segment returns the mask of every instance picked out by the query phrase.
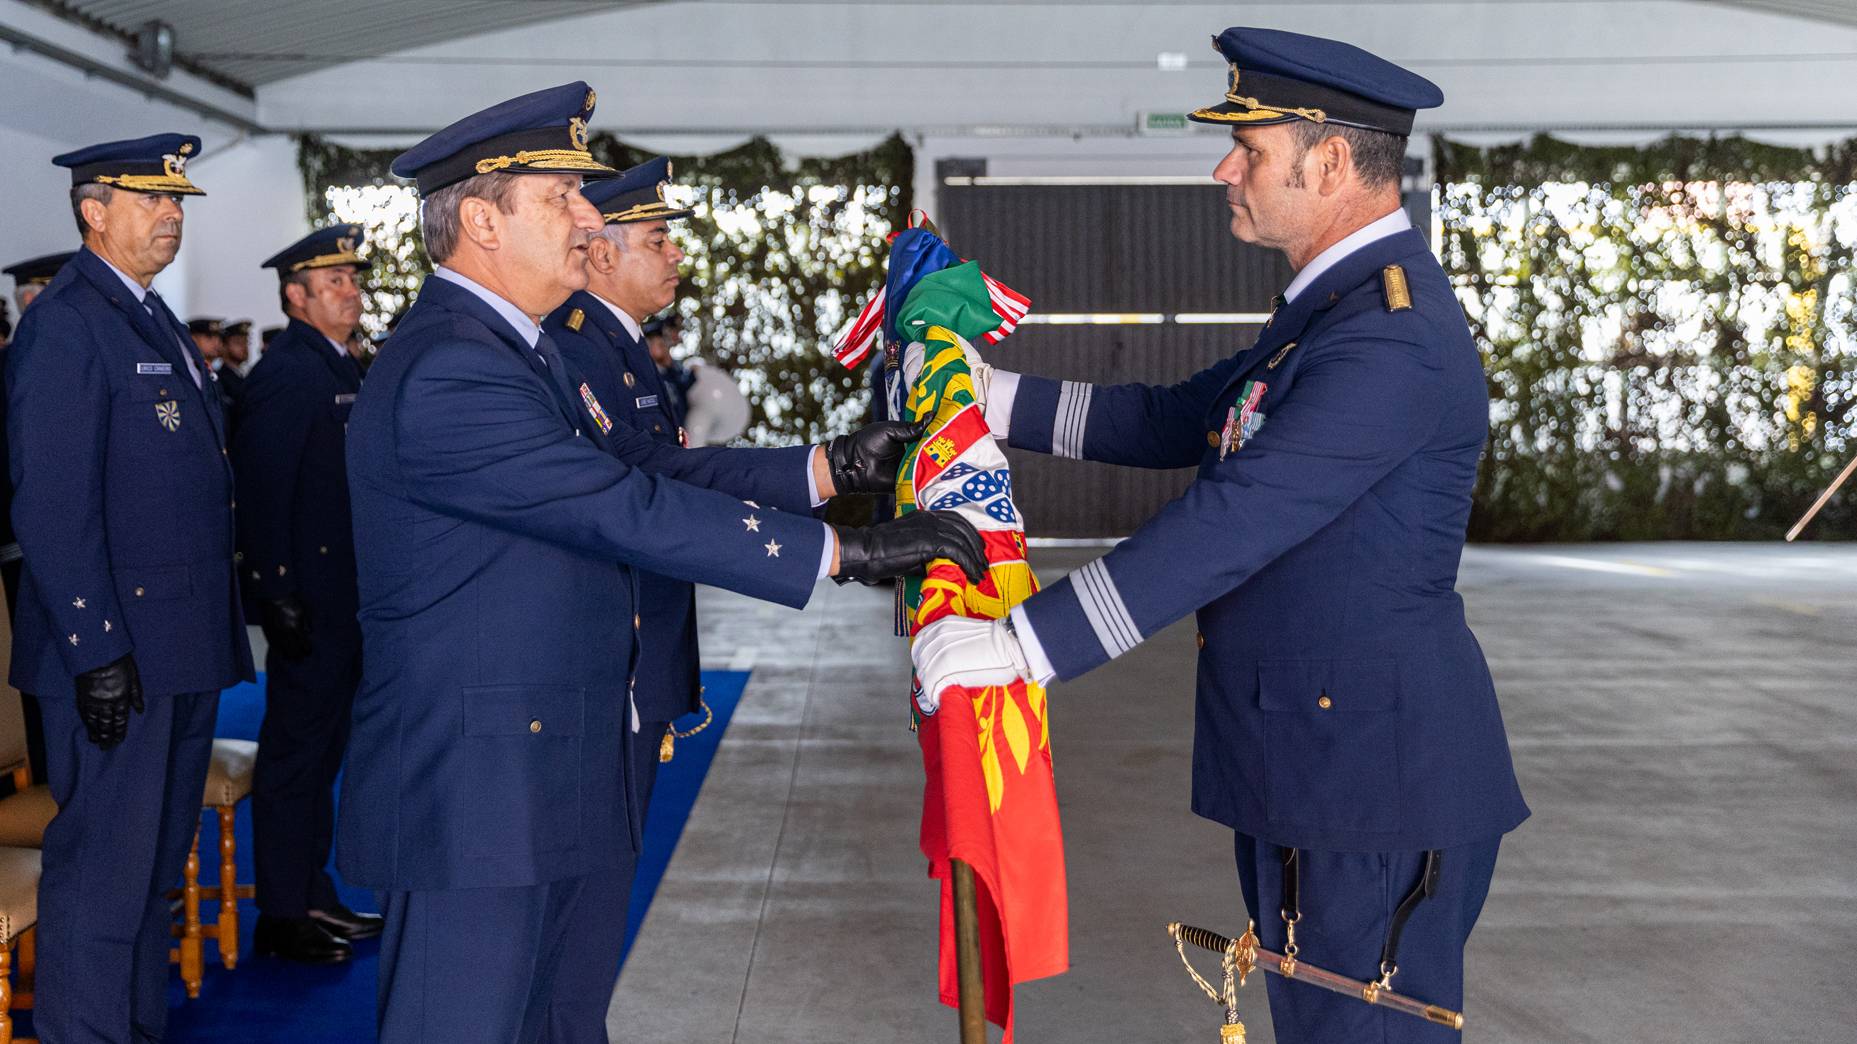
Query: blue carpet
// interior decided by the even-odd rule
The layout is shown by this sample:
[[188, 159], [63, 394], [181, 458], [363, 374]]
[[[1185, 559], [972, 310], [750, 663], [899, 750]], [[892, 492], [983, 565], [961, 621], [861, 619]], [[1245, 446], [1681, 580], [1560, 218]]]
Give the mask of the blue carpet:
[[[342, 1044], [375, 1041], [374, 1018], [378, 965], [378, 940], [357, 943], [356, 960], [335, 967], [310, 967], [250, 953], [257, 912], [252, 900], [240, 902], [242, 946], [239, 966], [230, 972], [218, 964], [216, 946], [207, 945], [205, 974], [199, 999], [187, 1000], [176, 970], [170, 983], [169, 1041], [262, 1041], [271, 1044]], [[701, 679], [716, 720], [706, 731], [677, 742], [675, 760], [660, 767], [644, 837], [644, 853], [635, 882], [625, 936], [625, 953], [629, 951], [694, 805], [699, 789], [748, 680], [747, 672], [705, 671]], [[263, 712], [263, 674], [255, 684], [242, 684], [223, 693], [216, 734], [222, 737], [256, 739]], [[249, 801], [239, 805], [236, 829], [240, 881], [252, 881]], [[216, 882], [217, 829], [206, 819], [201, 838], [203, 884]], [[336, 875], [343, 902], [358, 910], [376, 910], [371, 892], [345, 886]], [[30, 1014], [21, 1012], [20, 1034], [30, 1034]]]

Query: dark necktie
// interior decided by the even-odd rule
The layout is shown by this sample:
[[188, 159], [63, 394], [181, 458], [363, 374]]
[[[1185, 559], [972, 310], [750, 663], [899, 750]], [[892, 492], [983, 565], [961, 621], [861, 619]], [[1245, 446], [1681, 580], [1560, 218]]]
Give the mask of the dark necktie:
[[570, 418], [574, 418], [575, 426], [579, 430], [579, 412], [575, 405], [574, 394], [570, 386], [566, 363], [553, 341], [544, 331], [539, 337], [535, 349], [548, 373], [554, 391], [560, 404]]
[[197, 347], [191, 343], [191, 339], [183, 339], [172, 332], [172, 326], [168, 321], [163, 308], [157, 307], [162, 300], [154, 290], [149, 289], [144, 296], [142, 303], [145, 309], [158, 327], [170, 332], [178, 346], [196, 387], [203, 387], [203, 375], [206, 371], [203, 355], [196, 362]]

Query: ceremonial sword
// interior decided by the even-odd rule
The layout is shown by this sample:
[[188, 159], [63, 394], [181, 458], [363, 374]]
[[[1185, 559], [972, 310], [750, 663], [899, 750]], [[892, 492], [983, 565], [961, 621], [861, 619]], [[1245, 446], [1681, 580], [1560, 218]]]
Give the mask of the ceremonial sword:
[[1785, 536], [1785, 542], [1793, 542], [1796, 538], [1843, 484], [1857, 469], [1857, 457], [1852, 460], [1817, 499], [1808, 511], [1792, 528]]
[[1465, 1022], [1463, 1014], [1392, 991], [1387, 985], [1388, 975], [1377, 982], [1365, 982], [1322, 969], [1288, 954], [1282, 954], [1260, 947], [1253, 925], [1237, 940], [1209, 930], [1174, 922], [1167, 927], [1184, 961], [1186, 943], [1224, 956], [1226, 979], [1223, 992], [1212, 989], [1187, 962], [1188, 971], [1208, 995], [1226, 1005], [1226, 1023], [1221, 1029], [1221, 1041], [1243, 1043], [1246, 1035], [1236, 1013], [1236, 989], [1255, 967], [1264, 970], [1460, 1031]]

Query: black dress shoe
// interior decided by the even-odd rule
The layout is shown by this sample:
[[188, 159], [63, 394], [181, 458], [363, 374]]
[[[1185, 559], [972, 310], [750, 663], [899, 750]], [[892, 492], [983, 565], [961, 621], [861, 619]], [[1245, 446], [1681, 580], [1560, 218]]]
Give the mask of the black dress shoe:
[[372, 938], [380, 935], [384, 928], [384, 918], [379, 914], [359, 913], [336, 902], [325, 909], [308, 911], [308, 917], [338, 936], [350, 940]]
[[332, 964], [344, 962], [352, 958], [353, 950], [346, 939], [333, 934], [321, 924], [307, 917], [301, 918], [272, 917], [260, 914], [256, 925], [254, 942], [257, 953], [272, 955], [305, 964]]

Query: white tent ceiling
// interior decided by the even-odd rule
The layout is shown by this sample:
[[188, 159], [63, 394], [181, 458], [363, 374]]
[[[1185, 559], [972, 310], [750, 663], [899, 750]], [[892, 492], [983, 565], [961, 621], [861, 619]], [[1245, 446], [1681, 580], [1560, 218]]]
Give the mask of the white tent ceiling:
[[[0, 0], [0, 144], [17, 160], [10, 199], [38, 201], [0, 209], [0, 260], [60, 248], [72, 236], [62, 173], [43, 161], [65, 147], [164, 130], [190, 130], [206, 139], [198, 170], [214, 194], [196, 208], [175, 280], [187, 282], [191, 307], [241, 314], [266, 293], [254, 262], [300, 231], [306, 219], [289, 132], [314, 131], [356, 142], [402, 144], [479, 107], [547, 85], [585, 78], [601, 92], [595, 127], [665, 151], [712, 152], [758, 132], [799, 154], [846, 153], [900, 128], [917, 148], [917, 203], [932, 207], [938, 158], [984, 157], [995, 176], [1205, 176], [1220, 151], [1216, 128], [1160, 137], [1136, 133], [1142, 114], [1179, 114], [1222, 93], [1225, 71], [1207, 38], [1235, 21], [1347, 39], [1423, 72], [1444, 88], [1447, 106], [1422, 116], [1418, 131], [1510, 139], [1544, 129], [1582, 140], [1643, 140], [1670, 132], [1746, 132], [1770, 141], [1817, 144], [1857, 133], [1857, 0], [1309, 0], [1245, 5], [1085, 0], [736, 0], [722, 3], [550, 0]], [[177, 64], [159, 80], [128, 61], [125, 33], [154, 18], [173, 25]]]

